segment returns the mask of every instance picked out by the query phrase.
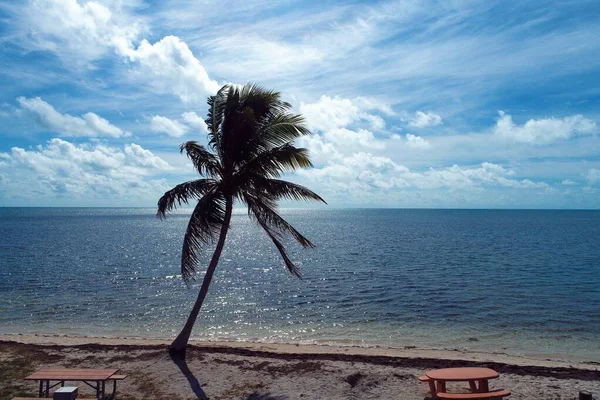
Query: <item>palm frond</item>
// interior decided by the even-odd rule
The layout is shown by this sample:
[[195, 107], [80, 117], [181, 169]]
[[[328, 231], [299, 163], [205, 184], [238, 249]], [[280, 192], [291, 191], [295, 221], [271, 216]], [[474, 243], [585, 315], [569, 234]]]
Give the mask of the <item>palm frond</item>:
[[293, 275], [302, 280], [301, 274], [298, 268], [289, 257], [285, 248], [281, 242], [280, 237], [282, 236], [281, 232], [269, 224], [268, 219], [261, 211], [256, 201], [249, 196], [246, 196], [245, 200], [249, 208], [249, 216], [257, 221], [257, 222], [263, 229], [272, 241], [278, 250], [289, 272]]
[[225, 217], [225, 198], [220, 191], [214, 190], [204, 195], [198, 202], [190, 218], [183, 241], [181, 260], [181, 272], [183, 277], [186, 282], [192, 280], [198, 263], [201, 250], [203, 246], [212, 243], [218, 236]]
[[188, 204], [189, 201], [195, 198], [199, 199], [212, 189], [214, 189], [216, 182], [211, 179], [199, 179], [197, 180], [185, 182], [176, 186], [172, 189], [164, 193], [164, 195], [159, 199], [158, 203], [157, 216], [162, 219], [166, 217], [166, 214], [182, 204]]
[[273, 230], [274, 229], [282, 235], [288, 233], [302, 246], [306, 248], [315, 248], [314, 244], [299, 232], [289, 223], [278, 214], [276, 208], [276, 202], [270, 199], [264, 198], [248, 193], [245, 193], [244, 200], [256, 218], [258, 220], [262, 221]]
[[211, 147], [221, 156], [221, 128], [223, 121], [226, 101], [227, 99], [227, 95], [231, 87], [230, 85], [225, 85], [216, 93], [218, 94], [209, 97], [207, 102], [209, 106], [208, 115], [206, 121], [208, 131], [209, 145]]
[[245, 108], [252, 108], [254, 111], [258, 121], [269, 117], [279, 113], [284, 113], [291, 109], [291, 104], [281, 100], [281, 93], [277, 91], [269, 90], [255, 84], [249, 83], [240, 89], [240, 98], [241, 106]]
[[303, 279], [301, 273], [297, 266], [293, 263], [287, 254], [285, 248], [279, 240], [271, 234], [269, 230], [263, 226], [263, 228], [267, 233], [267, 234], [271, 239], [278, 250], [289, 272], [293, 275], [299, 279]]
[[299, 201], [314, 201], [327, 203], [323, 198], [306, 187], [290, 182], [282, 180], [265, 178], [256, 175], [249, 183], [253, 190], [264, 194], [270, 198], [277, 200], [283, 199]]
[[302, 168], [308, 168], [313, 166], [309, 158], [308, 150], [304, 148], [297, 148], [289, 144], [287, 144], [262, 152], [239, 168], [237, 174], [238, 177], [247, 179], [251, 174], [275, 178], [280, 176], [283, 172], [296, 170]]
[[304, 125], [305, 123], [303, 116], [297, 114], [283, 113], [278, 113], [266, 120], [261, 128], [261, 133], [254, 141], [253, 146], [260, 147], [265, 150], [284, 145], [292, 142], [296, 139], [303, 136], [311, 134], [310, 130]]
[[303, 247], [312, 248], [316, 246], [299, 232], [288, 222], [280, 216], [274, 206], [268, 204], [269, 202], [264, 199], [256, 197], [251, 200], [253, 204], [252, 211], [256, 216], [258, 218], [266, 222], [270, 226], [275, 228], [283, 234], [288, 233]]
[[219, 159], [196, 141], [189, 141], [180, 145], [180, 152], [182, 153], [185, 151], [187, 155], [200, 175], [212, 177], [220, 177], [222, 173]]

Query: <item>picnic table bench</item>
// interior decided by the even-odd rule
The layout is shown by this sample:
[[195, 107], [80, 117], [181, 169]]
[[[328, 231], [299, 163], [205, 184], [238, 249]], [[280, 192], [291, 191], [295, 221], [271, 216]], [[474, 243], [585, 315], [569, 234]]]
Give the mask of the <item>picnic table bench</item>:
[[[113, 381], [113, 389], [112, 393], [108, 398], [114, 400], [117, 388], [117, 381], [125, 379], [127, 375], [117, 375], [118, 369], [78, 369], [55, 368], [51, 369], [41, 369], [26, 377], [25, 380], [32, 380], [39, 381], [39, 388], [38, 397], [50, 397], [50, 389], [59, 385], [64, 386], [65, 381], [81, 381], [96, 391], [96, 399], [101, 400], [107, 399], [105, 387], [107, 382]], [[57, 382], [53, 385], [49, 384], [52, 380]], [[27, 398], [19, 398], [22, 400]]]
[[[431, 392], [432, 398], [437, 399], [471, 400], [482, 399], [501, 399], [505, 397], [510, 396], [511, 392], [505, 389], [490, 391], [488, 381], [499, 377], [499, 373], [489, 368], [446, 368], [426, 372], [424, 376], [419, 377], [419, 381], [428, 383]], [[471, 393], [448, 393], [446, 387], [446, 383], [452, 381], [465, 381], [469, 383]]]

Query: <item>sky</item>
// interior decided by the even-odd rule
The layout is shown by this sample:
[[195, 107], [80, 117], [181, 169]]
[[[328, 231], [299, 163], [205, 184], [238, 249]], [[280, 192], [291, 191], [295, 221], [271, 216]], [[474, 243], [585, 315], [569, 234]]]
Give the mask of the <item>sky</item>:
[[315, 168], [286, 175], [286, 179], [308, 186], [326, 199], [330, 207], [489, 208], [600, 208], [600, 4], [597, 0], [531, 1], [408, 0], [402, 1], [272, 1], [37, 0], [0, 2], [0, 206], [155, 206], [159, 197], [174, 185], [197, 177], [189, 161], [177, 151], [180, 143], [194, 139], [206, 144], [206, 98], [225, 84], [251, 82], [280, 91], [296, 113], [302, 113], [313, 134], [296, 143], [309, 149]]

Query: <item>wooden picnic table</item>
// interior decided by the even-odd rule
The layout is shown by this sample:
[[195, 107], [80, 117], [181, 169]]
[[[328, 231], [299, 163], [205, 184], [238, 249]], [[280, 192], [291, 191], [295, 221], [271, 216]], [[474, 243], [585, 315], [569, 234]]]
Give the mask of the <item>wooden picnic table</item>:
[[[102, 400], [106, 399], [105, 384], [107, 380], [114, 380], [113, 392], [113, 396], [116, 390], [116, 379], [111, 379], [118, 371], [118, 369], [77, 369], [53, 368], [51, 369], [41, 369], [26, 377], [25, 380], [35, 380], [40, 382], [39, 387], [39, 397], [50, 397], [50, 389], [59, 385], [64, 386], [65, 381], [80, 381], [93, 388], [96, 392], [96, 398]], [[50, 385], [50, 381], [58, 381], [54, 385]]]
[[[429, 383], [431, 393], [433, 398], [471, 398], [475, 399], [479, 398], [502, 397], [510, 395], [510, 392], [505, 390], [490, 392], [488, 381], [499, 377], [499, 373], [489, 368], [478, 368], [467, 367], [463, 368], [449, 368], [427, 371], [425, 374]], [[464, 381], [469, 383], [471, 394], [455, 394], [447, 393], [446, 387], [446, 383], [451, 381]], [[488, 393], [488, 397], [483, 395]]]

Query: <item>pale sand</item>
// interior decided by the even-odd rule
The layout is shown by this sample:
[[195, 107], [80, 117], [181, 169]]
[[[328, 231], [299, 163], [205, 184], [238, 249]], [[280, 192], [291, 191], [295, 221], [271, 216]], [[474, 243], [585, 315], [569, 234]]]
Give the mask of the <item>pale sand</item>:
[[[163, 340], [27, 335], [0, 335], [0, 359], [3, 377], [0, 381], [0, 393], [4, 396], [23, 394], [36, 395], [37, 384], [22, 379], [31, 369], [52, 367], [115, 368], [128, 375], [127, 379], [119, 384], [119, 399], [195, 399], [199, 398], [272, 400], [299, 399], [428, 399], [428, 388], [416, 379], [428, 369], [460, 366], [486, 366], [501, 372], [501, 377], [490, 382], [492, 388], [507, 388], [514, 394], [508, 399], [576, 399], [580, 390], [587, 390], [600, 397], [600, 364], [536, 359], [496, 354], [418, 349], [397, 349], [233, 342], [194, 342], [185, 360], [171, 358], [166, 348], [169, 342]], [[80, 390], [90, 394], [79, 382]]]

